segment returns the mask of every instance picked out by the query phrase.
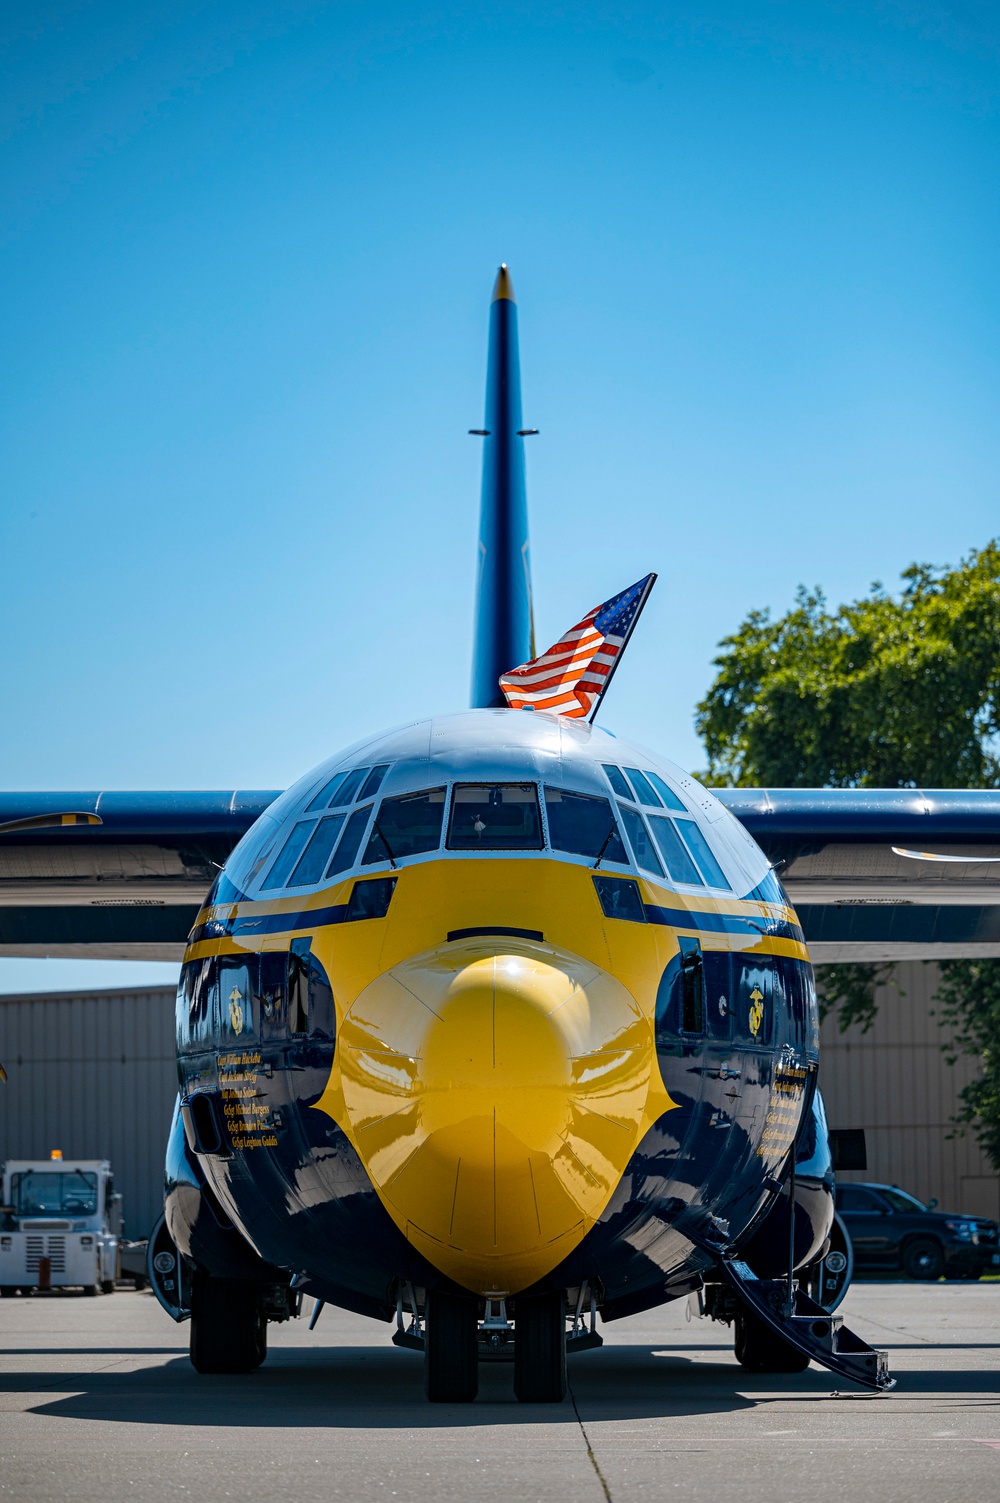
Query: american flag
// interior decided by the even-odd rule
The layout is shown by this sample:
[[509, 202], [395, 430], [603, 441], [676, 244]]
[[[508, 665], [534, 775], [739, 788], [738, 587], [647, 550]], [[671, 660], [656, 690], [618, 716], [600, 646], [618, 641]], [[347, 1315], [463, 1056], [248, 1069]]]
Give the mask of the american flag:
[[592, 718], [656, 577], [652, 572], [627, 589], [593, 609], [542, 655], [502, 676], [499, 682], [510, 708], [544, 710], [572, 718]]

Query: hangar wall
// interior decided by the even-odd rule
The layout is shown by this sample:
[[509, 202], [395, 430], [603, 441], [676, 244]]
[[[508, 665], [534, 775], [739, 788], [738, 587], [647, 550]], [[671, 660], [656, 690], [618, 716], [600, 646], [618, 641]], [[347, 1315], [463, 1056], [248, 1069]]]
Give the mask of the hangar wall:
[[856, 1026], [841, 1035], [832, 1016], [822, 1025], [820, 1080], [831, 1128], [865, 1128], [869, 1170], [838, 1176], [847, 1181], [879, 1181], [897, 1185], [925, 1200], [935, 1197], [943, 1210], [1000, 1219], [1000, 1179], [971, 1134], [958, 1136], [951, 1120], [959, 1107], [958, 1092], [978, 1071], [974, 1060], [962, 1056], [953, 1068], [947, 1064], [941, 1046], [949, 1037], [934, 1015], [933, 995], [939, 981], [939, 968], [932, 963], [902, 962], [895, 969], [899, 989], [891, 985], [878, 990], [878, 1018], [868, 1034]]
[[6, 1086], [0, 1085], [0, 1158], [47, 1158], [52, 1148], [60, 1148], [65, 1157], [108, 1158], [112, 1164], [116, 1189], [122, 1192], [126, 1236], [144, 1238], [161, 1212], [164, 1151], [177, 1088], [174, 1042], [174, 987], [63, 993], [0, 995], [0, 1058], [9, 1074]]

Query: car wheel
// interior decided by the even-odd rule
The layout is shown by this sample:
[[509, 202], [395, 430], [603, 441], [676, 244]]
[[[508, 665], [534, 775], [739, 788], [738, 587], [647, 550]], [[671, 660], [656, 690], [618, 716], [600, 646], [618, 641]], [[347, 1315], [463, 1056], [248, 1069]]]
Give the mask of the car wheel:
[[940, 1244], [931, 1238], [920, 1238], [910, 1243], [905, 1250], [903, 1257], [903, 1268], [908, 1277], [915, 1280], [930, 1281], [938, 1280], [944, 1272], [944, 1257]]

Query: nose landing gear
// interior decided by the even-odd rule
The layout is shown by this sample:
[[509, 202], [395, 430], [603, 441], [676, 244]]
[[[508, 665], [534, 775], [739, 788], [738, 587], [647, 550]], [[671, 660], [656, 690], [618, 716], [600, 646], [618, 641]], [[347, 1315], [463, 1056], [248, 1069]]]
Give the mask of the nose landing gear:
[[514, 1387], [517, 1400], [527, 1403], [561, 1403], [566, 1394], [566, 1299], [564, 1290], [518, 1299], [515, 1307]]
[[[566, 1351], [584, 1350], [603, 1344], [594, 1327], [596, 1301], [587, 1283], [580, 1288], [571, 1330], [567, 1334], [567, 1299], [565, 1290], [518, 1297], [513, 1302], [513, 1324], [507, 1317], [506, 1297], [486, 1295], [484, 1320], [480, 1321], [476, 1297], [441, 1291], [427, 1291], [421, 1314], [418, 1297], [410, 1284], [401, 1284], [397, 1304], [397, 1330], [392, 1339], [395, 1345], [424, 1351], [426, 1394], [431, 1402], [468, 1403], [476, 1398], [478, 1390], [478, 1362], [513, 1361], [515, 1397], [522, 1403], [562, 1403], [567, 1393]], [[587, 1331], [585, 1305], [588, 1296], [591, 1304], [591, 1329]], [[409, 1308], [409, 1326], [403, 1314]]]
[[473, 1402], [478, 1392], [478, 1301], [473, 1297], [465, 1297], [439, 1291], [427, 1291], [424, 1344], [426, 1397], [432, 1402], [453, 1403]]

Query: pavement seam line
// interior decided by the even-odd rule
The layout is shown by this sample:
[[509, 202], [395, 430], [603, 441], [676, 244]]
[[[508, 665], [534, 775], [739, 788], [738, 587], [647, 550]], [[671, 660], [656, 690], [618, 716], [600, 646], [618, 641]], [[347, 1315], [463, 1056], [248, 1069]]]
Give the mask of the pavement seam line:
[[593, 1468], [607, 1503], [613, 1503], [611, 1492], [596, 1457], [580, 1414], [576, 1399], [571, 1386], [567, 1383], [568, 1392], [586, 1449], [588, 1458]]

